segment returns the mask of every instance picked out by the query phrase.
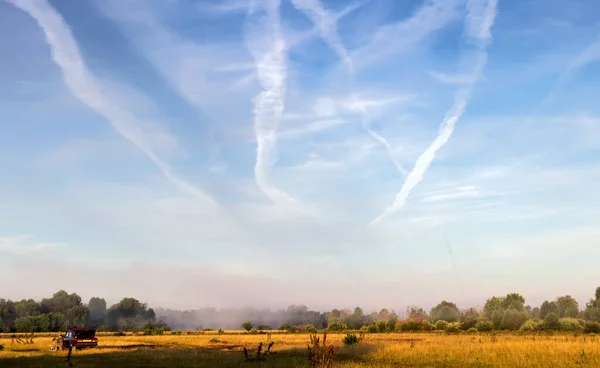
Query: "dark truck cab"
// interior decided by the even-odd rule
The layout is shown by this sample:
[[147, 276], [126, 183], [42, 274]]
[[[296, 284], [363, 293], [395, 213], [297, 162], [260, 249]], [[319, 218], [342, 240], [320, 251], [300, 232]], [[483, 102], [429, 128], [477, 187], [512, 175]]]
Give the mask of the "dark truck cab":
[[62, 349], [68, 349], [71, 345], [74, 349], [91, 348], [97, 347], [99, 341], [95, 336], [96, 330], [92, 329], [82, 326], [75, 326], [77, 327], [72, 327], [67, 330], [66, 334], [62, 336]]

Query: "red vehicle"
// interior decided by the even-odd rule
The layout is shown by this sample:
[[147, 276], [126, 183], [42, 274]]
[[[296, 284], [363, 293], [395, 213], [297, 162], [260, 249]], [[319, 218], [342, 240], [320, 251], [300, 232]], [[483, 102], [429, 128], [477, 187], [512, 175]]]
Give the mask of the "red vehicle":
[[90, 329], [84, 326], [77, 326], [69, 328], [66, 334], [61, 336], [62, 344], [61, 344], [63, 349], [68, 349], [71, 345], [74, 349], [91, 348], [97, 347], [99, 340], [95, 337], [96, 329]]

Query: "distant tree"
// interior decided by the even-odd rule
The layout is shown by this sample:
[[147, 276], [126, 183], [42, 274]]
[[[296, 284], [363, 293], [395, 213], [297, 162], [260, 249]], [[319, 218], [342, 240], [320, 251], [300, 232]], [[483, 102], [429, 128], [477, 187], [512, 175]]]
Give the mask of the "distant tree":
[[596, 290], [595, 294], [595, 298], [591, 299], [586, 305], [586, 307], [583, 313], [583, 317], [591, 321], [600, 322], [600, 285]]
[[81, 305], [81, 297], [75, 293], [69, 294], [65, 290], [61, 290], [53, 294], [52, 298], [46, 299], [42, 299], [40, 304], [42, 313], [57, 312], [64, 313], [68, 310], [76, 306]]
[[519, 310], [512, 308], [505, 310], [500, 324], [501, 329], [505, 330], [514, 331], [518, 330], [528, 319], [528, 314], [523, 310]]
[[24, 299], [14, 303], [15, 310], [18, 317], [22, 317], [35, 316], [40, 315], [40, 306], [35, 300], [31, 299]]
[[558, 315], [558, 308], [557, 304], [553, 301], [544, 301], [541, 306], [540, 309], [540, 318], [543, 319], [545, 318], [547, 314], [552, 313], [554, 313]]
[[530, 317], [535, 319], [536, 318], [540, 318], [540, 309], [539, 307], [535, 307], [531, 309], [529, 313]]
[[88, 308], [90, 316], [93, 319], [98, 319], [104, 317], [105, 314], [107, 309], [107, 304], [105, 300], [105, 299], [97, 297], [92, 297], [88, 303]]
[[250, 332], [254, 326], [254, 324], [250, 321], [246, 321], [241, 324], [241, 327], [248, 332]]
[[461, 329], [466, 330], [467, 330], [474, 327], [479, 320], [480, 318], [480, 314], [478, 310], [474, 308], [469, 308], [461, 313], [460, 321], [461, 323]]
[[0, 320], [1, 318], [0, 326], [0, 330], [9, 330], [13, 328], [15, 319], [18, 317], [16, 310], [14, 301], [4, 299], [0, 299]]
[[356, 307], [353, 313], [346, 318], [346, 323], [350, 329], [352, 329], [356, 330], [361, 328], [363, 323], [363, 317], [364, 319], [363, 311], [360, 307]]
[[525, 306], [525, 301], [524, 297], [520, 294], [516, 293], [508, 293], [502, 300], [501, 305], [503, 309], [514, 309], [518, 311], [523, 311]]
[[492, 320], [493, 315], [495, 311], [502, 310], [503, 308], [503, 297], [497, 297], [495, 296], [488, 299], [487, 299], [483, 309], [484, 315], [488, 320]]
[[577, 301], [569, 295], [568, 295], [557, 298], [556, 303], [559, 317], [563, 318], [564, 317], [571, 317], [573, 318], [577, 316], [579, 312], [579, 305]]
[[444, 300], [436, 306], [432, 308], [430, 313], [430, 317], [432, 321], [443, 320], [449, 322], [455, 322], [459, 320], [460, 316], [460, 312], [455, 303], [448, 302]]
[[66, 321], [70, 326], [79, 325], [85, 324], [88, 318], [88, 311], [85, 306], [80, 304], [70, 308], [64, 313], [64, 317]]
[[414, 319], [427, 319], [428, 315], [424, 309], [420, 307], [414, 306], [410, 306], [412, 307], [408, 308], [407, 313], [408, 317]]
[[389, 319], [390, 315], [391, 314], [389, 310], [385, 308], [383, 308], [378, 312], [377, 319], [379, 320], [386, 321]]
[[561, 328], [560, 319], [557, 313], [553, 312], [548, 312], [545, 316], [543, 321], [542, 328], [549, 331], [556, 330], [560, 330]]

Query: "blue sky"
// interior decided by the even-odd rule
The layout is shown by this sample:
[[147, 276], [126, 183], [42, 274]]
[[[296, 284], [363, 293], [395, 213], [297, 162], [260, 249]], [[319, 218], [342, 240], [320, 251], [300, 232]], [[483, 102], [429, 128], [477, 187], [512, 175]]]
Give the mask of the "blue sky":
[[62, 287], [88, 298], [97, 294], [113, 301], [130, 294], [154, 305], [179, 308], [248, 305], [277, 307], [300, 302], [317, 309], [334, 307], [399, 308], [411, 303], [429, 307], [445, 298], [462, 306], [481, 305], [487, 297], [518, 291], [533, 305], [566, 293], [584, 303], [598, 284], [600, 183], [600, 106], [597, 102], [600, 89], [600, 6], [596, 1], [540, 0], [362, 0], [144, 1], [140, 0], [52, 1], [4, 0], [0, 2], [0, 214], [0, 288], [6, 298], [43, 297]]

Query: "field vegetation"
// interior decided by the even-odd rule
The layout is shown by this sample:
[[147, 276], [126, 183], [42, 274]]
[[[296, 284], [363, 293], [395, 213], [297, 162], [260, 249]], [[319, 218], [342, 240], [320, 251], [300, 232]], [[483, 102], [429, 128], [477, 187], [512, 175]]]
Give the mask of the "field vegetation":
[[[52, 337], [47, 334], [35, 334], [33, 344], [11, 344], [9, 335], [4, 334], [0, 341], [6, 347], [0, 356], [0, 367], [239, 367], [338, 367], [342, 368], [377, 367], [600, 367], [600, 337], [594, 335], [554, 333], [452, 333], [440, 332], [418, 333], [366, 333], [356, 342], [345, 345], [343, 340], [348, 338], [346, 333], [329, 333], [323, 342], [323, 336], [304, 333], [283, 333], [275, 331], [263, 334], [252, 334], [240, 331], [225, 331], [221, 334], [215, 331], [180, 335], [173, 332], [151, 336], [140, 333], [117, 336], [113, 333], [99, 334], [99, 348], [74, 351], [70, 360], [66, 361], [67, 351], [52, 352], [48, 350]], [[261, 342], [265, 351], [268, 344], [273, 343], [270, 352], [257, 361], [245, 359], [244, 347], [252, 358]], [[331, 359], [319, 359], [330, 350], [334, 350]], [[318, 352], [311, 361], [309, 347]], [[321, 340], [317, 345], [314, 341], [315, 337]]]
[[[290, 306], [285, 310], [275, 311], [250, 309], [226, 310], [207, 309], [192, 311], [155, 310], [133, 298], [125, 298], [108, 308], [103, 298], [93, 298], [85, 305], [79, 296], [62, 290], [39, 302], [32, 300], [11, 301], [0, 298], [0, 367], [239, 367], [252, 365], [264, 367], [600, 367], [600, 286], [583, 309], [569, 294], [543, 303], [538, 307], [526, 306], [524, 297], [517, 293], [487, 299], [483, 308], [459, 309], [455, 303], [443, 300], [428, 311], [413, 305], [400, 313], [385, 309], [368, 314], [358, 307], [353, 310], [336, 309], [326, 312], [309, 311], [306, 306]], [[69, 357], [65, 351], [51, 351], [52, 340], [68, 327], [77, 324], [85, 324], [98, 330], [99, 348], [84, 350], [75, 350]]]

